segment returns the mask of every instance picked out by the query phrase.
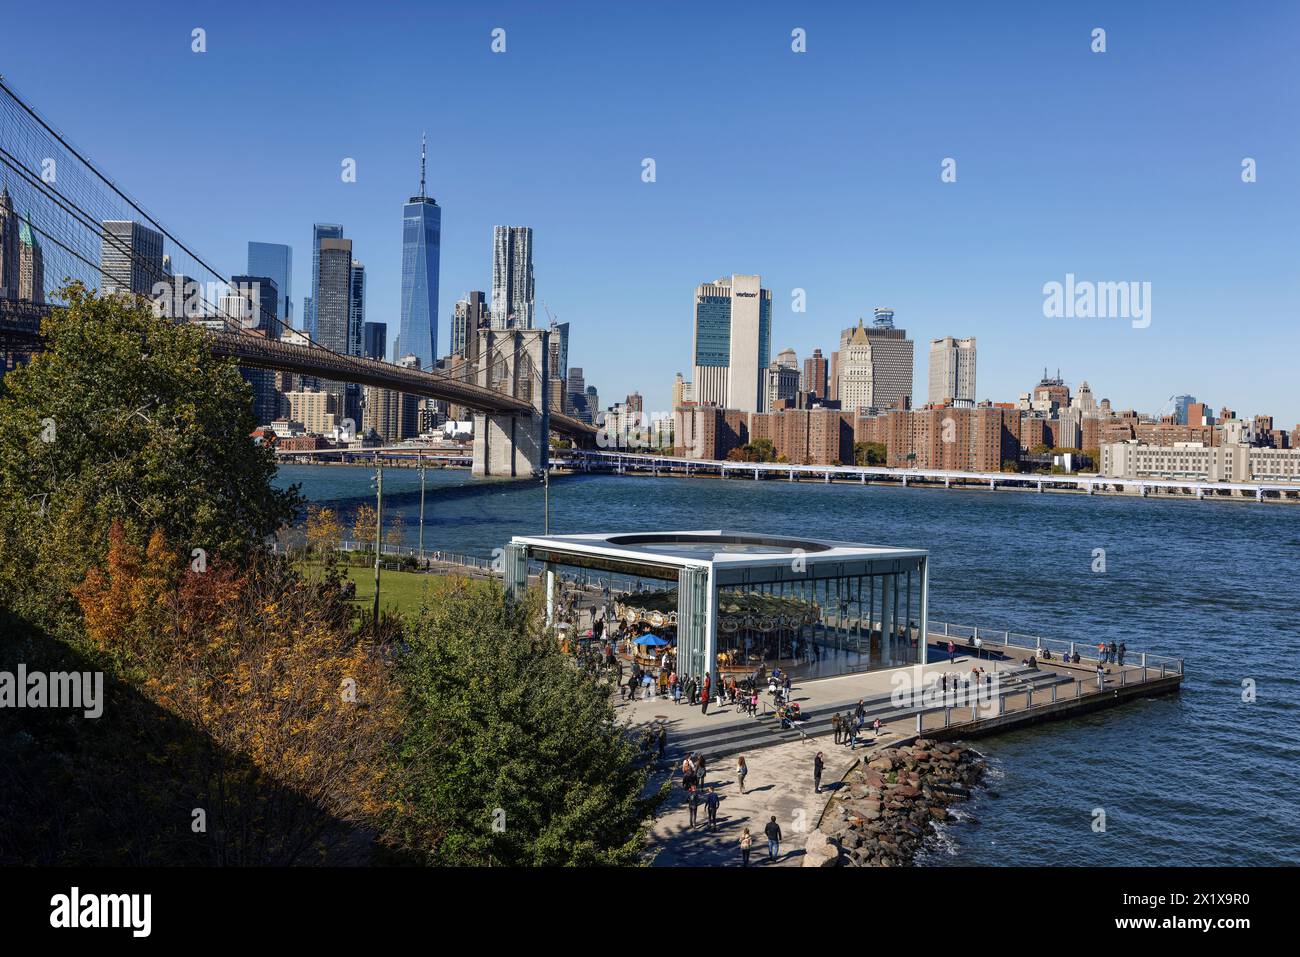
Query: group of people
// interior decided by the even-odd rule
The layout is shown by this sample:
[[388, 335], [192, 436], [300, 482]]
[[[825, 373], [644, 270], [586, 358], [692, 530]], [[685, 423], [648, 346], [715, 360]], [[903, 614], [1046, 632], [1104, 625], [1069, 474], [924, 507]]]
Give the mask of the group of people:
[[1127, 652], [1126, 643], [1121, 642], [1117, 645], [1115, 641], [1111, 641], [1108, 647], [1104, 642], [1098, 643], [1098, 656], [1101, 664], [1114, 663], [1122, 666]]
[[[865, 702], [861, 698], [852, 712], [834, 714], [831, 721], [835, 743], [848, 745], [851, 751], [855, 749], [859, 736], [867, 724]], [[873, 735], [878, 738], [881, 728], [881, 722], [878, 716], [871, 724]], [[818, 758], [818, 765], [815, 775], [817, 791], [820, 789], [820, 767], [821, 755], [819, 751]]]

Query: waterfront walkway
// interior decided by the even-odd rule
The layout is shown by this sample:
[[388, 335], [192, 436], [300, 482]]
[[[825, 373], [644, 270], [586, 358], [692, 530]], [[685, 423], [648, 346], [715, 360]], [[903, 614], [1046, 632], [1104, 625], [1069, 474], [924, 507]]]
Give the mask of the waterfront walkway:
[[[899, 675], [908, 676], [907, 690], [919, 669], [911, 667], [796, 682], [791, 692], [806, 717], [795, 730], [782, 730], [771, 713], [752, 718], [733, 706], [711, 703], [708, 711], [663, 699], [617, 701], [619, 717], [638, 730], [661, 724], [668, 730], [666, 757], [657, 763], [653, 786], [668, 778], [673, 782], [667, 803], [652, 827], [650, 841], [657, 865], [740, 866], [740, 831], [748, 826], [754, 839], [750, 864], [769, 867], [763, 828], [774, 814], [785, 837], [778, 865], [800, 864], [808, 832], [815, 829], [831, 793], [850, 768], [881, 749], [914, 740], [918, 736], [952, 739], [970, 737], [1117, 704], [1132, 697], [1176, 691], [1183, 675], [1133, 664], [1110, 664], [1099, 685], [1095, 661], [1071, 665], [1056, 660], [1026, 667], [1029, 650], [1000, 646], [973, 657], [969, 648], [959, 647], [955, 660], [934, 661], [919, 668], [923, 688], [947, 675], [968, 675], [975, 666], [996, 675], [996, 696], [972, 706], [959, 706], [954, 696], [923, 696], [920, 702], [894, 696]], [[715, 787], [721, 799], [716, 832], [706, 828], [707, 812], [701, 803], [695, 828], [690, 827], [685, 794], [680, 786], [680, 765], [686, 754], [702, 752], [709, 764], [704, 785]], [[861, 699], [868, 723], [854, 749], [834, 743], [831, 715], [850, 714]], [[813, 791], [812, 770], [816, 752], [824, 752], [823, 793]], [[745, 755], [749, 770], [743, 796], [734, 773], [738, 755]], [[883, 723], [878, 737], [869, 728], [877, 716]]]

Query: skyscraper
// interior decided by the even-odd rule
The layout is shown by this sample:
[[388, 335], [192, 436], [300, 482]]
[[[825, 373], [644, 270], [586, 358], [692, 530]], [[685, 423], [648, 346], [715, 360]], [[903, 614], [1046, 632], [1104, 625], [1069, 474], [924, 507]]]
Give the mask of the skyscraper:
[[974, 337], [958, 339], [949, 336], [932, 340], [930, 346], [928, 383], [928, 403], [932, 404], [950, 401], [957, 407], [974, 406], [976, 391], [976, 341]]
[[771, 292], [761, 287], [759, 275], [734, 275], [697, 286], [695, 304], [693, 377], [696, 401], [744, 411], [764, 411], [763, 372], [770, 364]]
[[19, 220], [18, 239], [18, 276], [17, 299], [37, 304], [44, 304], [45, 286], [43, 251], [41, 245], [37, 240], [27, 218], [23, 217]]
[[[277, 315], [279, 300], [278, 290], [273, 278], [247, 275], [231, 276], [231, 291], [221, 302], [221, 310], [223, 314], [239, 321], [244, 330], [273, 339], [279, 339], [281, 329]], [[253, 411], [259, 425], [269, 424], [279, 416], [279, 396], [276, 389], [276, 373], [271, 370], [240, 367], [239, 373], [251, 386], [253, 394]]]
[[387, 323], [367, 321], [364, 323], [362, 355], [367, 358], [381, 361], [385, 360], [387, 345]]
[[493, 260], [491, 322], [493, 329], [520, 328], [532, 328], [534, 311], [533, 236], [531, 227], [515, 226], [495, 226], [493, 236]]
[[358, 356], [363, 355], [365, 314], [365, 268], [363, 264], [353, 260], [351, 266], [349, 292], [349, 354]]
[[317, 309], [320, 302], [319, 281], [320, 259], [320, 243], [326, 239], [342, 239], [344, 230], [340, 224], [313, 224], [312, 252], [313, 256], [312, 279], [312, 296], [304, 303], [311, 308], [304, 308], [304, 328], [312, 339], [316, 339], [317, 325]]
[[456, 302], [453, 317], [450, 340], [450, 354], [462, 356], [471, 363], [477, 360], [479, 331], [489, 326], [489, 320], [484, 291], [472, 291]]
[[[351, 314], [352, 242], [346, 239], [324, 238], [320, 242], [317, 252], [319, 259], [317, 286], [317, 299], [314, 307], [316, 330], [314, 340], [321, 346], [342, 354], [350, 354], [349, 341]], [[341, 419], [345, 417], [357, 419], [348, 397], [349, 389], [345, 383], [333, 380], [320, 379], [320, 388], [334, 397], [332, 412]]]
[[19, 227], [12, 200], [6, 186], [0, 184], [0, 299], [12, 299], [17, 298], [19, 263]]
[[293, 319], [291, 292], [292, 264], [292, 249], [289, 245], [251, 241], [247, 245], [247, 272], [249, 276], [269, 277], [275, 284], [279, 294], [275, 314], [282, 330], [292, 327]]
[[425, 166], [425, 146], [422, 140], [420, 187], [419, 194], [410, 198], [403, 208], [402, 274], [399, 337], [400, 347], [403, 353], [417, 355], [423, 368], [433, 368], [437, 354], [437, 336], [441, 211], [435, 201], [426, 195]]
[[154, 285], [165, 278], [163, 266], [163, 237], [161, 233], [134, 221], [106, 221], [102, 223], [100, 269], [103, 275], [101, 289], [104, 294], [123, 292], [149, 297], [153, 294]]
[[838, 373], [838, 398], [844, 411], [854, 412], [862, 408], [890, 409], [910, 405], [912, 393], [913, 343], [907, 339], [905, 331], [894, 327], [892, 310], [882, 307], [876, 309], [872, 328], [867, 329], [861, 319], [858, 326], [843, 330], [837, 359]]
[[815, 348], [811, 356], [805, 359], [801, 385], [802, 390], [809, 395], [823, 400], [828, 399], [828, 364], [819, 347]]

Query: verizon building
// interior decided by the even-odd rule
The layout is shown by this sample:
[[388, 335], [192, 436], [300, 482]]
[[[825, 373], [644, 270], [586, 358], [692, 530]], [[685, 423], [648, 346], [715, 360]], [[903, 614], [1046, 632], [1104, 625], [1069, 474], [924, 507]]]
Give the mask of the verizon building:
[[771, 309], [771, 292], [761, 287], [759, 275], [731, 275], [699, 286], [696, 291], [693, 351], [695, 401], [748, 412], [765, 411], [763, 371], [770, 365]]

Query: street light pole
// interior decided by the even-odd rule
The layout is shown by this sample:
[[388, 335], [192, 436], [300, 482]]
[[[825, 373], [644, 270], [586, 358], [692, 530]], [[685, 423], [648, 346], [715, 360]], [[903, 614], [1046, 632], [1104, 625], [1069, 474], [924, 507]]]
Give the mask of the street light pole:
[[382, 461], [376, 452], [376, 477], [377, 499], [375, 545], [373, 618], [373, 625], [377, 632], [379, 624], [380, 606], [380, 588], [383, 506], [383, 470]]
[[418, 549], [421, 565], [424, 561], [424, 547], [423, 549], [424, 535], [425, 491], [426, 467], [422, 454], [419, 459], [420, 484], [421, 482], [420, 498]]
[[544, 491], [544, 534], [549, 536], [549, 463], [544, 469], [543, 481]]

